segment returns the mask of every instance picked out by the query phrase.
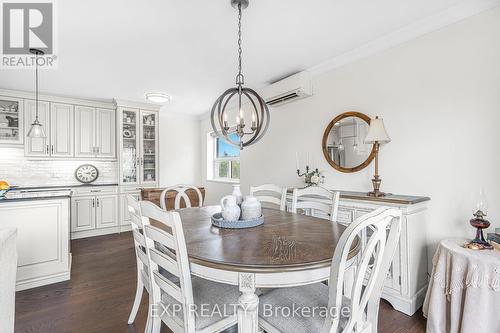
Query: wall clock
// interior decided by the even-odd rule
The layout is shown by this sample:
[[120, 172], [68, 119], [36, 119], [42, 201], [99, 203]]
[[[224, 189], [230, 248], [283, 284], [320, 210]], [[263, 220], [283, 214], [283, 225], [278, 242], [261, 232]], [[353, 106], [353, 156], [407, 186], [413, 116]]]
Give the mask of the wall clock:
[[99, 173], [98, 169], [94, 166], [90, 164], [83, 164], [76, 169], [75, 173], [75, 177], [79, 182], [89, 184], [87, 183], [91, 183], [94, 181], [98, 178]]

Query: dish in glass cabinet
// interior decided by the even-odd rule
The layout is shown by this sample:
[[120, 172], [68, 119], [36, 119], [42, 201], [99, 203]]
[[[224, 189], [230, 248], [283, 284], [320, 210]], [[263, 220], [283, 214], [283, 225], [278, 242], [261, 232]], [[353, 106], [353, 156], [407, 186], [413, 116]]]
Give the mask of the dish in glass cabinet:
[[127, 129], [123, 130], [123, 137], [128, 138], [132, 138], [133, 135], [131, 131]]

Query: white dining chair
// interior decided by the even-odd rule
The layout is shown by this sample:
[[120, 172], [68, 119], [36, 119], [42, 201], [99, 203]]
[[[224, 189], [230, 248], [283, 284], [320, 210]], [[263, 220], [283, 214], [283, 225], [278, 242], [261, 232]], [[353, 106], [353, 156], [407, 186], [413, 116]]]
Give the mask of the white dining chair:
[[[131, 224], [137, 264], [137, 282], [135, 298], [128, 320], [128, 324], [134, 323], [138, 311], [141, 303], [143, 292], [145, 290], [150, 293], [150, 288], [151, 282], [149, 276], [149, 259], [146, 250], [146, 239], [144, 235], [144, 225], [150, 222], [146, 219], [143, 219], [141, 214], [139, 201], [137, 201], [132, 195], [127, 195], [127, 201]], [[148, 319], [146, 326], [146, 332], [148, 332], [149, 325], [151, 324]]]
[[[173, 332], [199, 333], [220, 332], [237, 324], [237, 307], [239, 295], [238, 287], [210, 281], [200, 278], [192, 278], [180, 214], [174, 211], [166, 212], [150, 202], [142, 201], [140, 204], [143, 217], [154, 220], [166, 226], [165, 229], [149, 224], [145, 226], [145, 233], [147, 244], [146, 250], [150, 260], [150, 272], [152, 289], [150, 295], [150, 308], [155, 310], [151, 317], [153, 333], [160, 332], [161, 322], [165, 323]], [[167, 271], [178, 279], [178, 284], [159, 272], [160, 268]], [[194, 311], [203, 307], [209, 308], [209, 315], [203, 315]], [[163, 251], [156, 248], [155, 243], [162, 245]], [[221, 311], [211, 311], [216, 308]]]
[[303, 210], [306, 215], [322, 218], [327, 218], [333, 222], [337, 221], [338, 208], [340, 197], [340, 192], [331, 191], [320, 186], [312, 186], [301, 189], [294, 189], [292, 197], [292, 206], [291, 213], [298, 213], [299, 209]]
[[163, 210], [167, 210], [165, 198], [166, 198], [167, 192], [172, 191], [176, 192], [174, 203], [174, 209], [176, 210], [181, 208], [181, 199], [184, 201], [186, 208], [191, 208], [192, 204], [188, 195], [186, 192], [189, 190], [193, 190], [197, 194], [198, 198], [198, 207], [203, 207], [203, 197], [201, 191], [196, 186], [186, 185], [176, 185], [174, 186], [168, 187], [161, 192], [160, 197], [160, 206]]
[[[300, 333], [305, 332], [320, 333], [373, 333], [377, 332], [379, 303], [383, 285], [397, 247], [401, 230], [401, 210], [393, 208], [382, 207], [359, 218], [347, 227], [337, 244], [332, 261], [329, 286], [320, 283], [299, 287], [274, 289], [260, 298], [259, 307], [259, 323], [266, 332], [273, 333]], [[354, 242], [359, 241], [359, 235], [368, 229], [372, 231], [363, 251], [358, 257], [358, 265], [356, 269], [352, 291], [347, 294], [344, 290], [343, 285], [344, 277], [349, 260], [348, 256]], [[297, 315], [292, 318], [279, 317], [279, 311], [268, 311], [273, 308], [284, 307], [292, 308], [292, 306], [312, 309], [317, 308], [315, 315]], [[320, 309], [324, 309], [323, 316]]]
[[268, 204], [277, 205], [281, 211], [286, 211], [286, 205], [287, 187], [281, 187], [277, 185], [273, 184], [264, 184], [259, 186], [250, 186], [250, 195], [256, 197], [261, 203]]

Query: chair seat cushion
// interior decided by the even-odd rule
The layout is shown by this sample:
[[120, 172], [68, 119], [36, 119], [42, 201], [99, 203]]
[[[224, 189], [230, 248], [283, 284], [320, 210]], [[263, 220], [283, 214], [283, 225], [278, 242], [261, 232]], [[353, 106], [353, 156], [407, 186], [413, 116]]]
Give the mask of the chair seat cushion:
[[[279, 288], [271, 290], [259, 298], [259, 312], [260, 320], [273, 327], [279, 331], [289, 333], [316, 333], [320, 332], [325, 320], [325, 316], [328, 310], [329, 292], [329, 287], [322, 283], [289, 288]], [[347, 324], [348, 317], [341, 316], [339, 326], [342, 330]], [[350, 307], [350, 300], [343, 296], [342, 308]], [[342, 311], [339, 311], [342, 316]]]
[[[219, 321], [229, 317], [234, 317], [234, 322], [236, 325], [237, 319], [236, 314], [240, 292], [236, 286], [229, 285], [215, 282], [196, 277], [192, 279], [193, 297], [196, 308], [195, 317], [196, 315], [195, 324], [196, 330], [201, 330]], [[162, 296], [162, 303], [166, 306], [167, 304], [174, 305], [178, 305], [177, 309], [182, 309], [179, 302], [163, 291]], [[178, 310], [175, 314], [182, 322], [183, 318], [183, 312]], [[204, 310], [202, 310], [202, 304]]]

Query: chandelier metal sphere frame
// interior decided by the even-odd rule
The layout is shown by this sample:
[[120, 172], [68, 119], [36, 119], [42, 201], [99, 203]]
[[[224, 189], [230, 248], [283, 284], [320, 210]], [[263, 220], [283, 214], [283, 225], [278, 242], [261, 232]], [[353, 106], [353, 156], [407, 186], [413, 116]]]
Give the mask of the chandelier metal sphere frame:
[[[270, 121], [270, 115], [268, 107], [263, 98], [257, 92], [250, 88], [244, 87], [244, 76], [242, 73], [242, 47], [241, 30], [242, 10], [249, 6], [249, 0], [231, 0], [231, 5], [238, 10], [238, 73], [236, 77], [236, 87], [228, 89], [215, 101], [211, 111], [211, 121], [212, 127], [217, 136], [223, 136], [227, 142], [242, 149], [259, 141], [266, 134]], [[238, 113], [235, 126], [230, 126], [228, 120], [228, 108], [234, 106], [231, 102], [236, 99]], [[244, 115], [243, 105], [247, 105], [252, 115], [252, 120], [250, 130], [245, 130], [246, 125]], [[238, 135], [239, 141], [232, 140], [230, 135], [234, 133]], [[243, 103], [245, 98], [248, 103]]]

